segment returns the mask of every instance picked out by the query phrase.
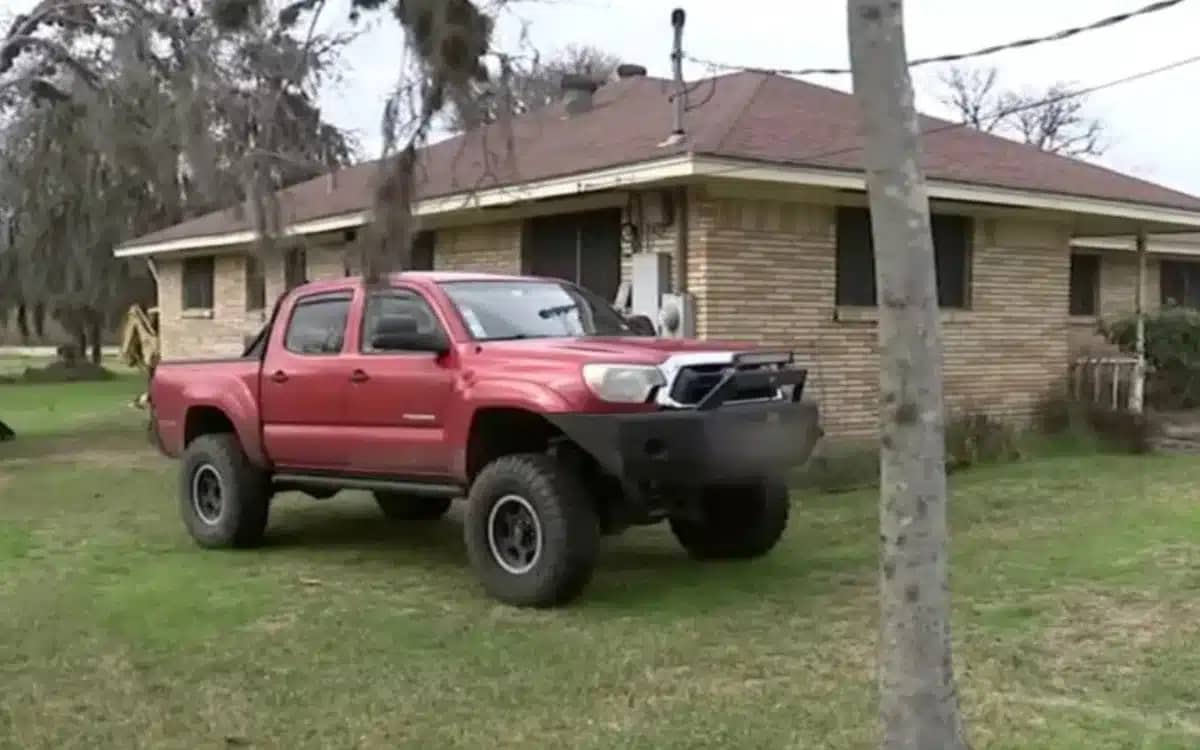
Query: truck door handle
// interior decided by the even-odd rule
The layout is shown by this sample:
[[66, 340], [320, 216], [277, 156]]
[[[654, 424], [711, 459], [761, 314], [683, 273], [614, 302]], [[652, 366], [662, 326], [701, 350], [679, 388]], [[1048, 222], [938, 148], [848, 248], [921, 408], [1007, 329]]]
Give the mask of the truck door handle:
[[360, 369], [355, 369], [349, 378], [352, 383], [363, 383], [368, 381], [369, 377], [366, 372]]
[[284, 383], [288, 381], [288, 377], [286, 373], [281, 370], [272, 373], [271, 380], [276, 383]]

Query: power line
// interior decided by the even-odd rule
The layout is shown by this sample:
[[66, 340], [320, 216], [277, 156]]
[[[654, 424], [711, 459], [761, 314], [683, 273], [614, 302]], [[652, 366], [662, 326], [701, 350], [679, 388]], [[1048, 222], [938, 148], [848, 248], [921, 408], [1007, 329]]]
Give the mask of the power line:
[[[1054, 33], [981, 48], [972, 51], [920, 58], [909, 61], [909, 67], [913, 67], [935, 63], [952, 62], [989, 55], [1008, 50], [1028, 47], [1069, 38], [1083, 33], [1116, 25], [1134, 18], [1165, 10], [1180, 4], [1185, 0], [1158, 0], [1135, 10], [1113, 15], [1088, 24], [1065, 29]], [[800, 69], [770, 68], [734, 65], [688, 55], [687, 60], [719, 70], [756, 72], [795, 76], [826, 74], [834, 75], [851, 73], [850, 68], [810, 68]]]
[[[1171, 63], [1072, 91], [1062, 93], [1015, 107], [1000, 108], [994, 113], [990, 113], [984, 120], [999, 115], [1009, 115], [1049, 105], [1094, 93], [1200, 62], [1200, 55], [1195, 55]], [[799, 164], [810, 163], [831, 157], [864, 150], [865, 144], [861, 144], [804, 155], [788, 160], [792, 163]], [[970, 126], [966, 122], [956, 122], [922, 130], [918, 133], [922, 137]], [[739, 165], [706, 173], [706, 176], [716, 176], [746, 170], [747, 166]]]

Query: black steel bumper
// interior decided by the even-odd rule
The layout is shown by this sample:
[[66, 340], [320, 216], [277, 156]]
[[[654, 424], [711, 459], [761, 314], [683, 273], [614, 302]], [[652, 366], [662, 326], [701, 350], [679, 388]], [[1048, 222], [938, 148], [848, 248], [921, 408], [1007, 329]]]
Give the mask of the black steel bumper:
[[726, 405], [708, 409], [668, 409], [647, 413], [600, 415], [567, 414], [547, 416], [570, 439], [591, 455], [603, 469], [629, 487], [644, 491], [648, 486], [683, 488], [760, 479], [781, 474], [807, 460], [822, 433], [818, 423], [818, 407], [810, 402], [775, 401]]

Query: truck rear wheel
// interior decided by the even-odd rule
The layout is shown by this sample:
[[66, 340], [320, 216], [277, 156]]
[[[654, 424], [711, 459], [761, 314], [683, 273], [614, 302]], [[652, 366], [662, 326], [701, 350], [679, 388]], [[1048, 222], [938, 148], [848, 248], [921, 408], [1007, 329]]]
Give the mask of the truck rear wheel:
[[765, 482], [757, 486], [734, 488], [713, 488], [706, 491], [701, 501], [702, 520], [671, 518], [670, 525], [675, 536], [692, 557], [699, 559], [747, 559], [763, 556], [776, 545], [786, 528], [789, 510], [789, 500], [786, 486], [777, 482]]
[[180, 501], [182, 518], [191, 536], [201, 546], [209, 548], [246, 547], [258, 545], [263, 538], [268, 519], [270, 499], [270, 484], [267, 474], [251, 463], [245, 455], [235, 435], [226, 433], [200, 436], [187, 446], [183, 457], [180, 480]]
[[488, 593], [501, 601], [518, 606], [545, 607], [566, 603], [580, 594], [592, 577], [600, 534], [598, 519], [589, 497], [576, 478], [549, 456], [542, 454], [516, 454], [497, 459], [482, 469], [471, 488], [465, 519], [464, 532], [469, 559]]
[[401, 521], [430, 521], [440, 519], [449, 509], [451, 502], [450, 498], [425, 497], [387, 492], [375, 492], [374, 497], [383, 514], [389, 519]]

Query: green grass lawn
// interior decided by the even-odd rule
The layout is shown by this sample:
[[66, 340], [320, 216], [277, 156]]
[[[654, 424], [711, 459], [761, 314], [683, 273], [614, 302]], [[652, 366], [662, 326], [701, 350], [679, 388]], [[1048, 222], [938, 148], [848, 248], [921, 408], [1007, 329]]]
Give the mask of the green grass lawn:
[[[640, 529], [606, 541], [594, 583], [576, 607], [549, 612], [511, 610], [485, 598], [469, 572], [457, 522], [385, 524], [366, 495], [351, 493], [320, 503], [286, 495], [275, 504], [266, 548], [243, 552], [202, 552], [186, 538], [175, 507], [175, 467], [147, 450], [134, 417], [92, 423], [86, 438], [46, 436], [33, 439], [38, 451], [0, 445], [0, 748], [648, 748], [868, 748], [874, 743], [875, 564], [876, 510], [873, 493], [797, 496], [792, 525], [781, 547], [765, 560], [739, 564], [693, 564], [663, 529]], [[976, 748], [1194, 748], [1200, 745], [1200, 466], [1194, 457], [1059, 456], [954, 476], [952, 508], [956, 654], [962, 699]], [[32, 401], [0, 392], [0, 412]]]
[[116, 369], [116, 378], [106, 381], [78, 383], [14, 384], [0, 383], [0, 418], [21, 436], [49, 436], [109, 429], [117, 425], [128, 426], [142, 413], [130, 408], [130, 402], [145, 389], [145, 375], [124, 369]]

